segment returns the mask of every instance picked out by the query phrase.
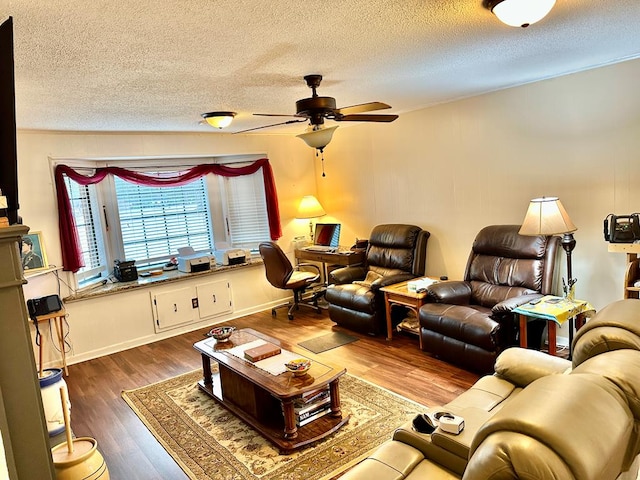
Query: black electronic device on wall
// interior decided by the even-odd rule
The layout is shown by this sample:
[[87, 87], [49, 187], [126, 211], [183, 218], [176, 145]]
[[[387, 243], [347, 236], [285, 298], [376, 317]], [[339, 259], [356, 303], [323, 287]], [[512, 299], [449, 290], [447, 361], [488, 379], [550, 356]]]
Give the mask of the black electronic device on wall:
[[135, 260], [131, 261], [125, 261], [115, 260], [114, 273], [115, 278], [120, 281], [123, 282], [133, 281], [138, 279], [137, 267], [135, 265]]
[[632, 243], [640, 240], [640, 214], [636, 213], [628, 215], [618, 215], [610, 214], [605, 218], [603, 223], [604, 235], [605, 240], [611, 243]]

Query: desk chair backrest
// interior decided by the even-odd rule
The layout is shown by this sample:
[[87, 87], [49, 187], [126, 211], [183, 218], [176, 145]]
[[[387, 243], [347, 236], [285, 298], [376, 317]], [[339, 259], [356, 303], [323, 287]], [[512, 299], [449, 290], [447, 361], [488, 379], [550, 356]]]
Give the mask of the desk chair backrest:
[[289, 259], [279, 246], [273, 242], [264, 242], [259, 245], [259, 251], [265, 265], [266, 277], [270, 284], [277, 288], [285, 289], [294, 269]]

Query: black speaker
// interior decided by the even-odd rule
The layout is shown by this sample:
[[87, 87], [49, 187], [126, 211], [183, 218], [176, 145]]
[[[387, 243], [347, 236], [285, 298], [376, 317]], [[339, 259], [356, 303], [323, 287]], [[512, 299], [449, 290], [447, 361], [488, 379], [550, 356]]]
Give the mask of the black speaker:
[[50, 295], [48, 296], [27, 300], [27, 306], [29, 315], [32, 319], [36, 317], [59, 311], [62, 309], [62, 303], [60, 297], [57, 295]]
[[136, 260], [130, 261], [125, 261], [115, 260], [114, 272], [114, 276], [121, 282], [136, 281], [138, 278], [137, 268], [134, 264]]

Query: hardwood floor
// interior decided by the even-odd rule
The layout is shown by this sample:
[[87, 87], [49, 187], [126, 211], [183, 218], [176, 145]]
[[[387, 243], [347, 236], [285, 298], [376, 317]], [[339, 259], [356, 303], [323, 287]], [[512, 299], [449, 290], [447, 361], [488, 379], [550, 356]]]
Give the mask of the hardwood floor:
[[[141, 422], [121, 397], [122, 390], [134, 389], [184, 373], [201, 368], [201, 357], [191, 346], [203, 338], [208, 328], [203, 329], [71, 366], [66, 380], [72, 405], [71, 424], [75, 435], [94, 437], [98, 442], [98, 448], [106, 460], [112, 480], [179, 480], [188, 478]], [[349, 373], [428, 406], [437, 406], [448, 402], [467, 389], [477, 380], [478, 376], [438, 360], [419, 350], [417, 337], [406, 334], [396, 334], [390, 343], [383, 337], [371, 337], [340, 328], [329, 320], [326, 310], [319, 314], [301, 309], [292, 321], [287, 320], [285, 312], [280, 311], [275, 319], [268, 310], [263, 312], [224, 323], [241, 328], [253, 328], [269, 335], [296, 343], [333, 331], [342, 331], [358, 337], [359, 341], [319, 354], [336, 363], [345, 365]]]

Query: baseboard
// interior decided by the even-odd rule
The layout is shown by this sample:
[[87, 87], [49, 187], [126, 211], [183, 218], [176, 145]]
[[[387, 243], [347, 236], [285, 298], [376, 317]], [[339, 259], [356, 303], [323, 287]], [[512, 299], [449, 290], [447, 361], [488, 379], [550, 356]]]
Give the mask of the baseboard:
[[[238, 318], [270, 309], [283, 303], [283, 298], [275, 301], [245, 309], [236, 311], [221, 317], [212, 317], [199, 322], [186, 325], [158, 333], [136, 338], [128, 341], [89, 351], [77, 355], [69, 354], [66, 357], [67, 365], [72, 365], [104, 356], [109, 355], [132, 348], [152, 343], [157, 341], [202, 329], [221, 323], [231, 321]], [[44, 368], [60, 368], [60, 360], [53, 360], [45, 363]]]

